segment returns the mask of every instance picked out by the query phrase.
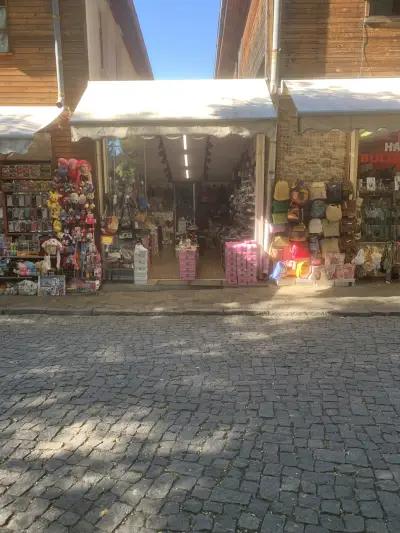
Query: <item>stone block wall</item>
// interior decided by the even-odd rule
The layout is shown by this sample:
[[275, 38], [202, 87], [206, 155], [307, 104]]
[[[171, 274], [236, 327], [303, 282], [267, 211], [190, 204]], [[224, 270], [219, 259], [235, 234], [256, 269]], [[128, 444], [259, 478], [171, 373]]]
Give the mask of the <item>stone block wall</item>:
[[277, 142], [277, 177], [291, 181], [298, 179], [306, 181], [327, 181], [331, 179], [341, 180], [349, 176], [349, 135], [339, 131], [324, 132], [314, 131], [307, 131], [302, 134], [298, 132], [298, 121], [293, 103], [286, 97], [281, 97], [279, 105], [278, 137]]

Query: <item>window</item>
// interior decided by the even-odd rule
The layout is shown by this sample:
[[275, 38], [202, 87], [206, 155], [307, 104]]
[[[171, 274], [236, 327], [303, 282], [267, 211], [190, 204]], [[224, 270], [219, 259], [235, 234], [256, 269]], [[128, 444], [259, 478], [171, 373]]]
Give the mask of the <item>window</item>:
[[4, 53], [9, 52], [9, 41], [8, 37], [7, 18], [7, 0], [0, 0], [0, 53]]
[[370, 11], [369, 16], [400, 16], [400, 0], [370, 0]]

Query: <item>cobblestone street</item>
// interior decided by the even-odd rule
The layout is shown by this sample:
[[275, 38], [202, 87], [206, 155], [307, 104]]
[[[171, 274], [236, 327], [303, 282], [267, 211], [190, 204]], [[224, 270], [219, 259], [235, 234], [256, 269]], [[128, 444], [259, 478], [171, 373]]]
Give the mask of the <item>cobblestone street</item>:
[[350, 318], [266, 319], [260, 316], [104, 317], [1, 317], [0, 329], [0, 531], [94, 532], [243, 531], [271, 533], [365, 532], [400, 532], [400, 319], [390, 317]]

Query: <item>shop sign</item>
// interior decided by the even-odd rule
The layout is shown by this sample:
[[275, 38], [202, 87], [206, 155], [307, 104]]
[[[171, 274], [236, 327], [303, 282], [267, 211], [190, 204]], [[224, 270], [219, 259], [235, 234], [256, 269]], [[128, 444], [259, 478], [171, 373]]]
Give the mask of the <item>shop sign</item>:
[[360, 164], [384, 164], [394, 166], [400, 166], [400, 152], [382, 152], [378, 153], [360, 153]]

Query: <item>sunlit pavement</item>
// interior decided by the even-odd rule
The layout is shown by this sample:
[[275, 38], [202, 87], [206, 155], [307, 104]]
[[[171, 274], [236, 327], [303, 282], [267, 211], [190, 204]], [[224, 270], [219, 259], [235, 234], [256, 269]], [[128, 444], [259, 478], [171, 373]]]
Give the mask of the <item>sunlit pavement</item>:
[[322, 532], [326, 531], [371, 532], [400, 532], [400, 351], [399, 318], [390, 317], [353, 318], [317, 317], [267, 319], [260, 316], [88, 317], [0, 317], [0, 531], [92, 532], [203, 531]]

